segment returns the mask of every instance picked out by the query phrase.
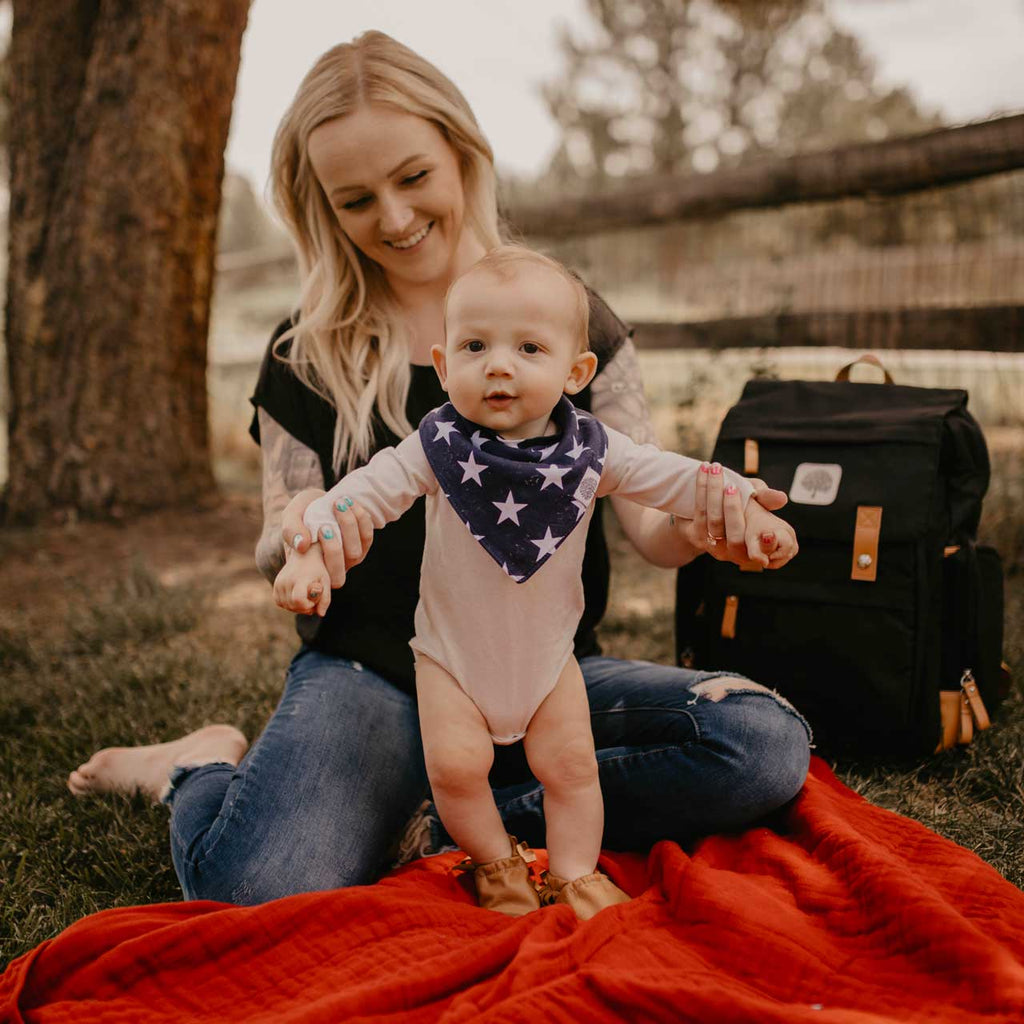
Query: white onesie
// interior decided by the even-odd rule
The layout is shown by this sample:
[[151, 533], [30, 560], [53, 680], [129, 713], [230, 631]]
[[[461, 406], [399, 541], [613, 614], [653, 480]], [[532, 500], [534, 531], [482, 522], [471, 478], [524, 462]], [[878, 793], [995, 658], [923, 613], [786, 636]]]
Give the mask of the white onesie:
[[[349, 474], [306, 509], [305, 522], [314, 535], [321, 526], [336, 526], [332, 511], [335, 501], [345, 496], [359, 503], [369, 514], [376, 530], [400, 517], [421, 495], [426, 495], [426, 537], [421, 570], [420, 596], [415, 615], [415, 635], [409, 645], [447, 670], [482, 712], [495, 744], [510, 744], [522, 738], [534, 713], [556, 683], [573, 650], [574, 635], [585, 605], [581, 571], [589, 522], [596, 506], [590, 501], [577, 524], [543, 566], [519, 584], [481, 546], [441, 492], [417, 430], [395, 447], [380, 450], [366, 465]], [[608, 445], [596, 497], [613, 494], [690, 519], [694, 517], [698, 460], [637, 443], [605, 425]], [[744, 506], [754, 490], [749, 481], [726, 469], [727, 482], [738, 486]]]

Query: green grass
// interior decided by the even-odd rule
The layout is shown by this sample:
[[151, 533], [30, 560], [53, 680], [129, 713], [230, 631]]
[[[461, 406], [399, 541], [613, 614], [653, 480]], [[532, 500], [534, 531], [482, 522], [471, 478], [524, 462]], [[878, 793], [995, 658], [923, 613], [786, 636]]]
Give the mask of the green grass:
[[[119, 587], [99, 593], [83, 588], [73, 593], [72, 612], [46, 636], [31, 635], [20, 627], [0, 628], [0, 945], [0, 967], [83, 916], [105, 908], [180, 899], [168, 852], [166, 811], [139, 798], [75, 800], [64, 787], [67, 773], [100, 746], [161, 741], [215, 720], [235, 724], [251, 737], [257, 734], [275, 704], [295, 641], [288, 616], [255, 610], [244, 624], [245, 642], [227, 639], [217, 625], [234, 613], [213, 613], [208, 598], [194, 589], [161, 587], [150, 573], [138, 566]], [[871, 800], [917, 819], [979, 853], [1018, 886], [1024, 884], [1024, 702], [1020, 681], [997, 726], [970, 747], [914, 766], [838, 766], [842, 779]], [[671, 616], [663, 603], [641, 614], [613, 610], [602, 633], [609, 654], [672, 660]], [[1024, 573], [1009, 581], [1007, 652], [1013, 663], [1022, 664]], [[648, 590], [640, 572], [623, 580], [621, 562], [617, 587], [625, 597]]]
[[252, 642], [231, 644], [203, 631], [210, 605], [196, 590], [161, 588], [149, 573], [137, 567], [125, 583], [99, 596], [82, 590], [64, 628], [45, 638], [30, 638], [22, 629], [0, 629], [0, 837], [0, 966], [85, 915], [106, 908], [181, 899], [169, 855], [166, 810], [139, 797], [77, 800], [65, 788], [67, 773], [101, 746], [162, 741], [215, 720], [232, 723], [252, 737], [262, 727], [280, 692], [285, 666], [294, 646], [289, 622], [254, 628]]

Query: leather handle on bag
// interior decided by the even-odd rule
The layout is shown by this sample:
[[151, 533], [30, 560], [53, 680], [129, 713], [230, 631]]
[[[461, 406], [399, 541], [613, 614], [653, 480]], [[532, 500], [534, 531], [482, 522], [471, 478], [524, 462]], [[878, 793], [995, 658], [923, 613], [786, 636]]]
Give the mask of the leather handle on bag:
[[894, 384], [894, 380], [879, 358], [873, 354], [869, 353], [865, 353], [860, 356], [843, 367], [837, 372], [835, 380], [838, 382], [845, 382], [849, 381], [851, 368], [858, 364], [868, 364], [873, 365], [882, 370], [885, 383], [889, 385]]

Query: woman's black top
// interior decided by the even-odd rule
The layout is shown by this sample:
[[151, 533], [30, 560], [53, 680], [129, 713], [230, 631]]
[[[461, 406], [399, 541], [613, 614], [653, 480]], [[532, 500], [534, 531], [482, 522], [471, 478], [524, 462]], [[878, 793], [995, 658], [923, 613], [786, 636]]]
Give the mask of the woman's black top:
[[[296, 620], [299, 635], [308, 646], [362, 663], [407, 692], [414, 693], [414, 663], [409, 641], [413, 637], [425, 529], [424, 498], [420, 498], [402, 517], [376, 533], [367, 558], [348, 575], [344, 587], [334, 592], [326, 617], [297, 615]], [[338, 481], [332, 465], [335, 418], [334, 407], [295, 378], [288, 364], [271, 354], [275, 340], [292, 324], [288, 319], [277, 327], [265, 354], [251, 403], [262, 409], [296, 439], [317, 453], [327, 489]], [[591, 521], [583, 566], [585, 608], [575, 639], [576, 658], [600, 653], [594, 629], [606, 609], [609, 579], [608, 553], [599, 508]], [[631, 332], [599, 298], [591, 293], [590, 346], [598, 358], [598, 374]], [[413, 365], [406, 414], [414, 429], [424, 415], [447, 400], [433, 368]], [[401, 439], [378, 421], [374, 436], [374, 450], [397, 444]], [[572, 398], [578, 407], [590, 410], [590, 386]], [[259, 444], [258, 416], [254, 413], [249, 432]]]

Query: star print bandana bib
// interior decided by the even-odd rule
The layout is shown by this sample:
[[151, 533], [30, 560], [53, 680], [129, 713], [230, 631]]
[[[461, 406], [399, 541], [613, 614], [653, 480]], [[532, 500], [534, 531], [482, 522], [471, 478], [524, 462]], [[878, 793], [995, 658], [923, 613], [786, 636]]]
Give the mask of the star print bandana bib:
[[577, 525], [596, 495], [608, 441], [602, 425], [586, 412], [577, 410], [564, 395], [551, 414], [558, 431], [553, 435], [521, 441], [504, 441], [497, 433], [463, 418], [449, 402], [430, 413], [420, 423], [419, 434], [429, 463], [448, 502], [482, 547], [515, 582], [524, 583], [546, 562]]

